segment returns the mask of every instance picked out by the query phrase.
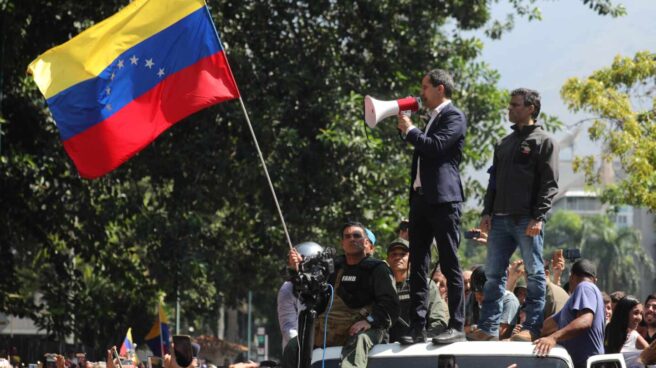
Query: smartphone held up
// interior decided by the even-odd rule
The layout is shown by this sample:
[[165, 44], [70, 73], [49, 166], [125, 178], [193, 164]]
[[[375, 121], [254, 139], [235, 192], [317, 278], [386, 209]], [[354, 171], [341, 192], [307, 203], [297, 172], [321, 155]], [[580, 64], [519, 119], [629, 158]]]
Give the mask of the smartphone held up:
[[173, 335], [173, 343], [175, 359], [179, 367], [184, 368], [190, 366], [193, 360], [193, 349], [191, 339], [191, 337], [186, 335]]

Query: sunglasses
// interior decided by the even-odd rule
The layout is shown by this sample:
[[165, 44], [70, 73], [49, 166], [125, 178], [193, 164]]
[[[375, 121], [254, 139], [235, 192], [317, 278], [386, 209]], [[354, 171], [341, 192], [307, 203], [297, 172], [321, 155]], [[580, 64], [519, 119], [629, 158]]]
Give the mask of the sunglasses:
[[343, 234], [343, 239], [347, 240], [351, 239], [358, 240], [363, 239], [363, 234], [359, 232], [352, 232], [354, 233], [347, 234]]

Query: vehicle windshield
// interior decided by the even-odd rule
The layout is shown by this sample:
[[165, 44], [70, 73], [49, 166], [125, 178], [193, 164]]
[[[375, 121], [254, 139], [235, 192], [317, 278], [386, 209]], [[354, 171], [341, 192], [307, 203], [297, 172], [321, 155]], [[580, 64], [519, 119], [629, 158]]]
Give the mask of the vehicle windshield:
[[[437, 356], [389, 357], [370, 357], [367, 367], [371, 368], [451, 368], [474, 368], [476, 367], [487, 368], [570, 368], [564, 360], [552, 357], [544, 358], [540, 358], [529, 356], [465, 356], [441, 355]], [[325, 368], [336, 368], [340, 365], [338, 360], [328, 360], [325, 364]], [[317, 361], [313, 364], [313, 368], [322, 368], [321, 361]]]

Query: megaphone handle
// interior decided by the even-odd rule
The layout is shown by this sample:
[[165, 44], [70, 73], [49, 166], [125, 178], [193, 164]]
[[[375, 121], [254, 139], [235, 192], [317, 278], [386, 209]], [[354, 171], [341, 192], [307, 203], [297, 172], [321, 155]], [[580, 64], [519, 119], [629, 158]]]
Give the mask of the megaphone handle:
[[[411, 117], [412, 113], [412, 111], [410, 110], [403, 110], [405, 111], [401, 111], [400, 113], [408, 117]], [[402, 141], [405, 141], [405, 138], [402, 133], [400, 129], [397, 128], [398, 133], [399, 137]]]
[[365, 144], [369, 150], [370, 147], [371, 148], [369, 144], [370, 139], [368, 133], [368, 127], [366, 123], [366, 122], [363, 121], [364, 131], [365, 129], [365, 134], [367, 139], [366, 139]]

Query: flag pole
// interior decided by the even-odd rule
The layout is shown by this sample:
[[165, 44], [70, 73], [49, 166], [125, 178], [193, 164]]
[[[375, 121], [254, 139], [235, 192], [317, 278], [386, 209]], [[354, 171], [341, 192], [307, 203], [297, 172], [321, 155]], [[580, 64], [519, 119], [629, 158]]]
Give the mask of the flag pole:
[[[1, 27], [0, 31], [2, 31], [2, 36], [0, 36], [0, 65], [2, 65], [4, 60], [5, 40], [5, 33], [4, 29], [5, 29], [4, 13], [3, 11], [1, 22]], [[0, 119], [4, 118], [3, 117], [2, 110], [2, 103], [4, 98], [3, 91], [3, 80], [4, 82], [3, 74], [3, 70], [4, 69], [0, 68]], [[2, 127], [2, 123], [0, 120], [0, 156], [2, 153], [2, 142], [3, 134]]]
[[[277, 209], [290, 250], [294, 248], [286, 225], [282, 211], [277, 198], [276, 193], [269, 174], [266, 164], [253, 128], [247, 111], [237, 85], [235, 81], [235, 86], [237, 89], [239, 96], [239, 101], [246, 120], [259, 156], [270, 189]], [[219, 34], [214, 23], [210, 12], [206, 2], [205, 4], [205, 8], [213, 26], [218, 40], [224, 52], [227, 66], [231, 76], [235, 80], [227, 57], [227, 53], [221, 42]]]
[[268, 172], [266, 164], [264, 160], [263, 155], [261, 151], [254, 131], [250, 121], [249, 117], [242, 98], [240, 94], [239, 98], [240, 104], [247, 122], [259, 156], [266, 177], [279, 215], [282, 223], [285, 234], [290, 250], [294, 248], [293, 247], [287, 227], [278, 201], [276, 195], [271, 179]]
[[158, 312], [157, 310], [158, 316], [159, 338], [160, 340], [160, 353], [162, 360], [164, 357], [164, 350], [162, 325], [161, 314], [161, 302], [162, 301], [158, 302]]

